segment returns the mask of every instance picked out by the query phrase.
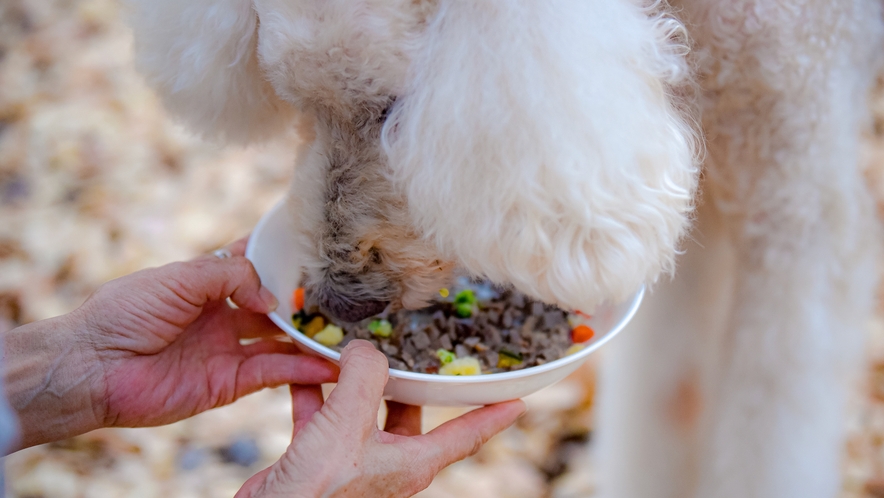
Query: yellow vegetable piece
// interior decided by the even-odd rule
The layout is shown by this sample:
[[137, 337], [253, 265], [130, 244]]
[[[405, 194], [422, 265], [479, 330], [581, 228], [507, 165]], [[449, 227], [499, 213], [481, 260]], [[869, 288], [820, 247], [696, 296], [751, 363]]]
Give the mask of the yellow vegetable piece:
[[439, 375], [447, 375], [460, 376], [477, 375], [481, 375], [481, 368], [478, 359], [471, 357], [466, 357], [462, 358], [458, 358], [442, 366], [439, 371]]
[[569, 355], [574, 354], [582, 350], [585, 346], [584, 344], [573, 344], [573, 345], [569, 347], [565, 354], [566, 356]]
[[515, 358], [504, 355], [499, 355], [499, 359], [497, 365], [498, 368], [507, 368], [512, 367], [518, 365], [522, 363], [522, 361]]
[[329, 347], [338, 345], [342, 341], [344, 336], [342, 328], [329, 324], [319, 332], [313, 336], [313, 340], [321, 344]]
[[311, 338], [312, 338], [326, 327], [325, 321], [322, 317], [318, 316], [314, 318], [301, 329], [301, 332]]
[[447, 298], [450, 294], [449, 295], [449, 291], [447, 288], [443, 288], [441, 289], [440, 289], [439, 293], [443, 298]]

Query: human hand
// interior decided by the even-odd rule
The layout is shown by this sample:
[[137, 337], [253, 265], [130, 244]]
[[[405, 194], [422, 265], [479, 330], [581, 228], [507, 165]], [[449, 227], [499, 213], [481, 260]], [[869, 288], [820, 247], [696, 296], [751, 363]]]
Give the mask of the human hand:
[[377, 428], [377, 416], [388, 374], [388, 363], [385, 356], [365, 341], [351, 341], [342, 353], [339, 383], [324, 404], [321, 389], [317, 386], [292, 386], [294, 431], [292, 443], [278, 462], [249, 479], [235, 498], [301, 497], [363, 497], [367, 496], [406, 497], [425, 489], [439, 471], [451, 464], [475, 453], [493, 436], [512, 424], [527, 409], [520, 400], [480, 408], [448, 422], [425, 435], [421, 435], [421, 408], [388, 402], [388, 414], [384, 432]]
[[[22, 447], [67, 437], [103, 426], [155, 426], [177, 421], [225, 404], [263, 388], [289, 384], [318, 384], [337, 380], [338, 367], [318, 358], [299, 355], [296, 345], [273, 340], [281, 331], [264, 315], [276, 307], [277, 301], [261, 283], [252, 265], [243, 256], [246, 243], [244, 238], [228, 247], [232, 256], [223, 260], [211, 255], [132, 274], [104, 284], [78, 309], [63, 317], [18, 328], [5, 336], [9, 398], [22, 423]], [[240, 309], [233, 309], [224, 301], [229, 297]], [[254, 343], [241, 346], [240, 339], [256, 339]]]

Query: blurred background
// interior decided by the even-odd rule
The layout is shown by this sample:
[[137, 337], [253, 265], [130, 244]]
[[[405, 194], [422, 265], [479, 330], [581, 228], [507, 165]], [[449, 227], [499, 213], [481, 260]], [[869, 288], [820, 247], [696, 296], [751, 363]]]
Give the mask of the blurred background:
[[[132, 271], [202, 254], [247, 234], [259, 217], [285, 194], [292, 167], [296, 135], [250, 149], [224, 149], [193, 137], [171, 121], [132, 68], [130, 35], [122, 19], [122, 9], [116, 0], [0, 0], [0, 330], [67, 312], [78, 306], [99, 284]], [[232, 497], [246, 478], [278, 459], [290, 441], [290, 401], [286, 389], [265, 391], [184, 422], [161, 428], [103, 430], [69, 440], [22, 451], [5, 459], [9, 496], [22, 498], [129, 497]], [[592, 416], [595, 365], [592, 361], [569, 379], [528, 398], [529, 413], [475, 456], [444, 471], [421, 497], [584, 497], [593, 495]], [[868, 368], [856, 385], [844, 454], [844, 497], [884, 497], [884, 328], [881, 309], [869, 326]], [[884, 202], [884, 81], [872, 103], [875, 121], [866, 136], [864, 152], [870, 186]], [[452, 409], [426, 409], [425, 430], [462, 413]]]

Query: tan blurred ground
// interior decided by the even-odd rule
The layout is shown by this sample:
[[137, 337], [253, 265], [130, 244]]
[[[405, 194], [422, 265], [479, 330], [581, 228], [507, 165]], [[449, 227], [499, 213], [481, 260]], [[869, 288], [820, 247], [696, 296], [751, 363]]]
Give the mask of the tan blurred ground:
[[[224, 150], [191, 137], [167, 118], [131, 67], [129, 37], [115, 0], [0, 0], [0, 328], [71, 311], [102, 282], [138, 269], [200, 254], [247, 233], [260, 216], [283, 195], [292, 169], [291, 151], [297, 137], [246, 150]], [[277, 458], [288, 444], [290, 425], [286, 391], [265, 391], [225, 408], [171, 426], [152, 429], [104, 430], [61, 443], [27, 450], [6, 459], [11, 497], [231, 497], [245, 479]], [[591, 438], [593, 367], [588, 364], [579, 375], [529, 398], [529, 415], [473, 457], [444, 471], [423, 497], [578, 497], [592, 495], [594, 478], [586, 449]], [[869, 387], [859, 386], [845, 459], [845, 497], [884, 496], [884, 328], [877, 320], [871, 327]], [[870, 183], [884, 195], [884, 91], [877, 101], [877, 134], [869, 141]], [[257, 462], [247, 467], [224, 462], [224, 450], [237, 440], [257, 449]], [[458, 413], [434, 408], [425, 415], [426, 429]]]

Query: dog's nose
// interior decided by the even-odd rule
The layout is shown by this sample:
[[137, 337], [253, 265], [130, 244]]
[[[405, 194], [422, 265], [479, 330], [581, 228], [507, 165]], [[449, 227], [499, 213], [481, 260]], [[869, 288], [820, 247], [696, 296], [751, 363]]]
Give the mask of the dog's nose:
[[388, 306], [388, 302], [374, 300], [353, 302], [348, 300], [340, 299], [332, 296], [323, 299], [320, 303], [321, 307], [330, 315], [337, 320], [345, 322], [356, 322], [368, 318], [381, 312]]

